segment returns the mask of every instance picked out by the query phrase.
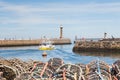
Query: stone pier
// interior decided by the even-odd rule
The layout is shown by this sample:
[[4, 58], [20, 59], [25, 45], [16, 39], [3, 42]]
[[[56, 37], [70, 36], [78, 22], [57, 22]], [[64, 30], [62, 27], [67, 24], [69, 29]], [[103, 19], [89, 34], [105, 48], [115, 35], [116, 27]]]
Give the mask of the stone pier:
[[[43, 40], [44, 39], [36, 39], [34, 40], [0, 40], [0, 47], [7, 47], [20, 46], [35, 46], [36, 44], [36, 46], [41, 44]], [[49, 40], [51, 41], [51, 42], [56, 45], [70, 44], [71, 44], [71, 40], [67, 38], [57, 39], [59, 38], [54, 38]]]
[[118, 40], [104, 39], [105, 40], [94, 41], [90, 40], [92, 41], [76, 41], [75, 46], [74, 44], [73, 51], [76, 52], [100, 52], [98, 51], [103, 52], [120, 52], [120, 41]]

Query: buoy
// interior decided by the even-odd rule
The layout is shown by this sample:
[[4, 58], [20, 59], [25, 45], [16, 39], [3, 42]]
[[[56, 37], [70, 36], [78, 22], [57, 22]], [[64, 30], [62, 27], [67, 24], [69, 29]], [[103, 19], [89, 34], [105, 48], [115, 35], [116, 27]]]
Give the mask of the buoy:
[[47, 54], [45, 50], [42, 55], [43, 56], [47, 56]]

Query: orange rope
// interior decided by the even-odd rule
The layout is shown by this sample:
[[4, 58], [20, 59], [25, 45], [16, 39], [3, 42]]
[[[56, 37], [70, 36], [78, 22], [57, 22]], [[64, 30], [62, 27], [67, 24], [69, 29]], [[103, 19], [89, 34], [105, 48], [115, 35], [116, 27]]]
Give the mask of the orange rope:
[[63, 80], [66, 80], [66, 75], [65, 77], [66, 71], [64, 67], [63, 74]]
[[31, 74], [32, 72], [36, 67], [37, 65], [43, 63], [41, 62], [37, 63], [35, 63], [31, 71], [30, 72]]
[[89, 69], [87, 65], [86, 66], [86, 74], [90, 73], [89, 72]]
[[41, 78], [48, 64], [48, 62], [47, 62], [44, 67], [41, 73], [40, 72], [40, 76]]
[[119, 80], [114, 76], [113, 76], [113, 80]]
[[31, 71], [29, 72], [32, 73], [32, 71], [36, 68], [37, 64], [38, 63], [35, 63]]

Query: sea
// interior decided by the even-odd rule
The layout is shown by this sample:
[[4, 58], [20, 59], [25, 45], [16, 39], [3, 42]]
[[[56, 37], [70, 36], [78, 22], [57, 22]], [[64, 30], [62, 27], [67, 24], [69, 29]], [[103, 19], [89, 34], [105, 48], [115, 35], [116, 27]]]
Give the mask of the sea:
[[40, 51], [38, 48], [38, 46], [32, 46], [16, 47], [6, 47], [0, 48], [0, 57], [2, 58], [9, 59], [16, 58], [20, 59], [24, 61], [35, 60], [45, 62], [49, 61], [52, 58], [61, 58], [64, 62], [65, 63], [77, 64], [78, 63], [87, 64], [91, 62], [92, 61], [97, 60], [101, 60], [109, 64], [112, 64], [119, 59], [120, 59], [120, 53], [100, 53], [94, 52], [96, 53], [89, 52], [85, 53], [84, 51], [84, 53], [82, 52], [76, 53], [72, 51], [74, 44], [69, 44], [71, 45], [55, 45], [55, 49], [54, 50], [46, 51], [45, 51], [47, 53], [47, 56], [42, 57], [44, 56], [41, 55], [45, 52], [43, 51]]

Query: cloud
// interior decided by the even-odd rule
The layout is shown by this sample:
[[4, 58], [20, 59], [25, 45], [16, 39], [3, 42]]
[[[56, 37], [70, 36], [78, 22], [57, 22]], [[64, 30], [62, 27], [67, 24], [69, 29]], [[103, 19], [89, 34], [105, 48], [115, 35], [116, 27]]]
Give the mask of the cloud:
[[[110, 22], [112, 21], [107, 19], [101, 20], [103, 19], [98, 20], [100, 19], [94, 20], [96, 19], [91, 20], [87, 20], [77, 19], [76, 18], [72, 19], [68, 18], [67, 20], [66, 16], [77, 15], [81, 15], [86, 13], [88, 14], [90, 13], [95, 14], [100, 13], [104, 14], [115, 13], [120, 13], [120, 3], [97, 3], [81, 4], [74, 4], [52, 3], [42, 4], [38, 5], [24, 4], [19, 4], [19, 5], [12, 3], [14, 4], [12, 4], [5, 2], [0, 2], [0, 12], [4, 12], [8, 17], [6, 19], [6, 17], [0, 20], [0, 23], [7, 24], [13, 23], [24, 24], [47, 24], [45, 23], [54, 24], [61, 24], [59, 23], [68, 24], [74, 24], [85, 23], [89, 22], [87, 23], [98, 22]], [[58, 15], [59, 16], [63, 18], [61, 19], [57, 19]], [[13, 15], [17, 15], [13, 18], [10, 16], [15, 16]], [[9, 12], [11, 12], [14, 14], [9, 14]], [[55, 17], [56, 15], [57, 17]]]
[[55, 19], [43, 18], [26, 18], [28, 19], [25, 18], [21, 19], [23, 18], [19, 19], [8, 19], [10, 18], [4, 20], [0, 20], [0, 23], [5, 24], [17, 24], [26, 25], [37, 24], [35, 25], [40, 24], [62, 24], [60, 23], [65, 24], [90, 24], [91, 23], [92, 24], [97, 23], [101, 24], [99, 23], [111, 23], [114, 21], [112, 20], [106, 19], [102, 20], [104, 19], [99, 20], [101, 19], [86, 19], [88, 20], [84, 19], [85, 20], [78, 19], [68, 20], [70, 19], [59, 20]]
[[54, 12], [52, 13], [56, 12], [60, 13], [65, 12], [99, 12], [97, 11], [102, 12], [120, 12], [120, 3], [97, 3], [81, 4], [67, 4], [63, 3], [65, 4], [61, 3], [52, 3], [46, 4], [44, 3], [41, 5], [42, 4], [38, 5], [29, 5], [31, 4], [23, 5], [24, 4], [19, 5], [11, 4], [4, 2], [0, 2], [0, 4], [3, 10], [10, 11], [14, 11], [18, 13], [27, 13], [42, 12]]

